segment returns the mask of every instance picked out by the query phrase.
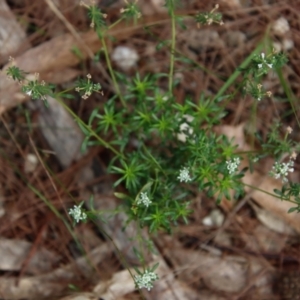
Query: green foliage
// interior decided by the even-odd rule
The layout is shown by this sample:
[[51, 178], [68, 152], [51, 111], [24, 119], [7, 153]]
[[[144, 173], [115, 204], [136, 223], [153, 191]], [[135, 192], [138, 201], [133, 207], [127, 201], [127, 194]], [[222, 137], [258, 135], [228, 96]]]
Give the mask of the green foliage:
[[95, 5], [93, 5], [88, 7], [88, 16], [91, 21], [91, 27], [94, 28], [97, 33], [101, 33], [103, 31], [107, 29], [106, 20], [106, 14], [105, 14]]
[[136, 0], [133, 2], [129, 2], [126, 0], [125, 1], [125, 8], [123, 8], [121, 9], [121, 13], [125, 19], [132, 19], [135, 21], [139, 18], [141, 17], [141, 13], [139, 8], [137, 5], [137, 0]]
[[26, 74], [27, 73], [22, 70], [21, 70], [17, 67], [13, 65], [7, 68], [6, 73], [9, 78], [11, 78], [16, 81], [21, 82], [25, 79]]
[[[219, 137], [212, 133], [210, 129], [214, 124], [218, 124], [225, 114], [221, 105], [222, 99], [213, 99], [202, 94], [197, 104], [188, 99], [182, 104], [177, 103], [175, 99], [165, 94], [161, 94], [157, 88], [159, 76], [157, 78], [147, 75], [143, 78], [137, 75], [131, 81], [126, 82], [128, 93], [125, 97], [127, 102], [131, 104], [131, 109], [127, 110], [122, 109], [117, 113], [114, 99], [109, 100], [104, 106], [103, 113], [92, 113], [95, 118], [100, 119], [95, 130], [107, 135], [112, 144], [120, 146], [119, 150], [124, 153], [124, 157], [115, 157], [109, 170], [114, 173], [119, 174], [120, 178], [116, 181], [115, 186], [123, 183], [128, 191], [131, 208], [128, 212], [131, 219], [139, 220], [142, 226], [148, 225], [151, 232], [163, 228], [168, 230], [181, 219], [187, 222], [190, 211], [186, 201], [192, 194], [186, 186], [180, 185], [177, 179], [181, 166], [188, 166], [194, 178], [194, 184], [198, 186], [200, 190], [206, 190], [210, 196], [216, 195], [218, 202], [224, 196], [230, 200], [230, 189], [234, 189], [239, 196], [243, 193], [243, 188], [239, 180], [239, 174], [235, 175], [228, 174], [225, 161], [233, 155], [235, 147], [223, 136]], [[151, 196], [152, 203], [148, 208], [136, 206], [136, 196], [148, 182], [154, 183], [148, 191]], [[132, 149], [130, 154], [126, 153], [132, 139], [137, 141], [136, 149]], [[178, 139], [178, 134], [185, 135], [186, 143]], [[207, 129], [198, 129], [205, 125]], [[189, 128], [183, 129], [182, 124]]]
[[[243, 195], [243, 185], [240, 179], [246, 170], [236, 172], [240, 160], [235, 147], [225, 136], [213, 133], [212, 128], [221, 121], [226, 114], [224, 101], [230, 100], [230, 96], [216, 97], [206, 97], [203, 92], [198, 100], [187, 98], [181, 103], [177, 102], [172, 92], [173, 80], [173, 71], [168, 74], [149, 74], [141, 76], [138, 71], [132, 79], [110, 69], [117, 91], [120, 80], [126, 86], [126, 90], [110, 99], [104, 104], [102, 110], [98, 107], [93, 110], [87, 124], [77, 119], [78, 124], [85, 136], [82, 146], [82, 152], [95, 145], [103, 145], [112, 150], [115, 156], [110, 162], [109, 171], [116, 174], [118, 178], [114, 184], [116, 188], [121, 184], [126, 188], [127, 194], [116, 194], [123, 199], [129, 219], [139, 221], [142, 226], [148, 226], [151, 232], [161, 229], [169, 230], [180, 220], [187, 222], [191, 211], [188, 204], [193, 195], [192, 186], [212, 197], [219, 203], [223, 199], [237, 199]], [[249, 65], [240, 70], [244, 73], [241, 90], [259, 100], [269, 93], [265, 91], [260, 83], [261, 77], [271, 70], [282, 67], [287, 61], [285, 54], [273, 52], [267, 55], [263, 53], [253, 55]], [[278, 160], [283, 153], [290, 153], [300, 148], [297, 144], [290, 141], [287, 134], [282, 138], [279, 132], [279, 125], [274, 125], [266, 141], [261, 141], [263, 155], [272, 155]], [[6, 70], [8, 76], [23, 83], [22, 90], [34, 99], [45, 99], [46, 94], [53, 95], [53, 86], [33, 80], [25, 82], [25, 72], [13, 65]], [[106, 16], [97, 6], [88, 6], [88, 13], [92, 24], [102, 41], [108, 27], [105, 20]], [[100, 83], [93, 83], [89, 74], [76, 82], [76, 90], [85, 99], [95, 92], [101, 93]], [[222, 15], [215, 12], [217, 6], [209, 12], [198, 13], [195, 18], [198, 24], [222, 23]], [[135, 2], [125, 2], [126, 7], [121, 10], [122, 18], [137, 18], [140, 14]], [[167, 0], [165, 4], [170, 13], [172, 21], [183, 22], [183, 18], [175, 15], [175, 9], [181, 1]], [[281, 174], [286, 178], [286, 172], [292, 170], [293, 162], [285, 164], [276, 163], [277, 169], [273, 171], [275, 177]], [[169, 89], [166, 93], [161, 87], [161, 79], [169, 79]], [[109, 68], [111, 68], [106, 46], [103, 49]], [[172, 48], [175, 41], [175, 34], [172, 32]], [[169, 41], [162, 41], [160, 45], [169, 45]], [[171, 56], [171, 66], [174, 67], [174, 57]], [[120, 108], [119, 97], [122, 103]], [[177, 27], [172, 26], [172, 31]]]
[[288, 59], [284, 53], [271, 52], [273, 53], [271, 53], [267, 55], [264, 53], [254, 55], [251, 62], [247, 68], [242, 69], [245, 75], [245, 78], [253, 77], [256, 81], [260, 79], [258, 78], [269, 73], [270, 69], [276, 69], [280, 68], [287, 63]]
[[294, 141], [289, 138], [289, 136], [288, 132], [283, 132], [282, 129], [282, 125], [278, 120], [273, 123], [267, 136], [267, 140], [265, 142], [258, 136], [261, 143], [262, 148], [265, 155], [270, 155], [275, 157], [275, 159], [280, 159], [281, 155], [284, 153], [288, 153], [290, 154], [297, 149], [300, 150], [299, 147], [300, 145]]
[[101, 86], [99, 83], [95, 84], [91, 81], [91, 74], [90, 76], [88, 73], [87, 78], [82, 79], [78, 79], [76, 83], [75, 82], [76, 87], [75, 90], [81, 94], [82, 98], [86, 100], [93, 92], [100, 92], [101, 88]]
[[[225, 105], [232, 99], [232, 95], [220, 96], [207, 96], [203, 92], [198, 100], [187, 96], [180, 104], [174, 94], [174, 79], [176, 24], [185, 27], [182, 16], [176, 16], [175, 11], [180, 1], [166, 0], [165, 4], [171, 17], [171, 39], [159, 42], [157, 49], [168, 47], [170, 51], [170, 70], [168, 74], [163, 73], [142, 75], [138, 72], [132, 77], [113, 71], [105, 41], [107, 34], [106, 16], [97, 6], [88, 6], [88, 13], [91, 23], [102, 43], [102, 49], [116, 92], [103, 106], [94, 109], [86, 123], [73, 113], [77, 122], [85, 137], [81, 151], [86, 151], [89, 147], [100, 145], [110, 149], [112, 156], [108, 169], [110, 173], [115, 174], [116, 181], [114, 182], [115, 194], [122, 202], [120, 208], [128, 214], [128, 222], [134, 220], [142, 227], [147, 227], [151, 233], [162, 229], [168, 232], [180, 222], [188, 223], [192, 211], [190, 203], [196, 193], [202, 193], [220, 203], [223, 199], [236, 200], [243, 196], [244, 186], [241, 180], [248, 168], [238, 169], [242, 157], [234, 143], [225, 136], [214, 133], [213, 129], [226, 115]], [[290, 129], [282, 133], [280, 122], [274, 124], [265, 140], [257, 133], [256, 137], [261, 147], [256, 159], [269, 155], [276, 159], [272, 173], [275, 178], [282, 178], [284, 182], [282, 189], [273, 191], [281, 199], [296, 204], [288, 212], [300, 211], [300, 184], [287, 182], [287, 173], [293, 171], [295, 152], [300, 151], [300, 145], [290, 139]], [[248, 94], [260, 102], [266, 96], [271, 97], [271, 92], [265, 90], [262, 84], [263, 77], [273, 70], [279, 70], [287, 61], [287, 57], [282, 53], [256, 54], [254, 52], [240, 70], [242, 77], [238, 87], [243, 95]], [[26, 81], [26, 72], [12, 65], [5, 71], [8, 76], [22, 84], [22, 91], [34, 99], [45, 99], [46, 95], [53, 95], [54, 86], [38, 82], [37, 78], [31, 81]], [[102, 93], [100, 84], [91, 82], [91, 75], [76, 82], [76, 90], [85, 99], [93, 93]], [[223, 24], [221, 14], [215, 12], [217, 6], [209, 12], [201, 12], [195, 16], [196, 23], [203, 25]], [[96, 219], [101, 217], [102, 212], [96, 212], [93, 208], [89, 211], [85, 210], [82, 202], [71, 211], [76, 222]], [[138, 287], [150, 288], [155, 279], [155, 266], [142, 272], [138, 271]], [[121, 11], [120, 19], [131, 18], [135, 20], [140, 17], [140, 12], [135, 2], [125, 1], [125, 7]], [[190, 65], [191, 61], [178, 55], [175, 60]], [[290, 160], [286, 163], [279, 163], [285, 153], [290, 153]], [[137, 255], [143, 263], [142, 252], [136, 251]], [[250, 165], [251, 170], [255, 162], [253, 158]], [[121, 92], [120, 86], [121, 82], [124, 87]], [[121, 193], [120, 186], [126, 188]], [[69, 95], [62, 91], [60, 95]]]
[[173, 14], [176, 9], [180, 7], [181, 3], [181, 1], [179, 0], [165, 0], [165, 2], [164, 6], [167, 8], [170, 15]]
[[46, 97], [47, 95], [52, 96], [54, 87], [53, 85], [47, 84], [43, 81], [42, 82], [38, 82], [38, 80], [31, 80], [33, 81], [29, 81], [27, 84], [23, 84], [22, 88], [22, 92], [23, 92], [35, 100], [41, 99], [42, 100], [46, 100]]
[[275, 191], [274, 189], [275, 194], [277, 194], [280, 198], [282, 200], [288, 201], [296, 204], [296, 206], [289, 209], [288, 213], [295, 212], [300, 212], [300, 185], [299, 183], [287, 182], [289, 183], [283, 185], [281, 190], [276, 189]]
[[214, 11], [220, 7], [217, 4], [214, 9], [213, 9], [209, 12], [204, 12], [198, 13], [195, 17], [197, 24], [204, 25], [210, 25], [214, 23], [222, 25], [223, 24], [222, 19], [222, 15], [221, 13], [217, 13]]

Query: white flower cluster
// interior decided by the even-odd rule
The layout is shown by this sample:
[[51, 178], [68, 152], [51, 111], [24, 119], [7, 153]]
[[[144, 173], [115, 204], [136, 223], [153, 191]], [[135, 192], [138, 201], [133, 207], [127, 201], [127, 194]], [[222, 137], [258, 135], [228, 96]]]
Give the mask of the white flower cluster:
[[139, 275], [135, 275], [134, 278], [136, 285], [139, 289], [144, 288], [148, 289], [149, 292], [153, 287], [153, 283], [154, 281], [159, 279], [158, 275], [151, 271], [147, 270], [145, 270], [145, 271], [143, 274]]
[[87, 218], [87, 214], [83, 211], [82, 210], [80, 205], [78, 206], [74, 205], [74, 208], [69, 209], [69, 215], [72, 216], [76, 223], [79, 223], [80, 220], [85, 221]]
[[236, 157], [232, 160], [230, 160], [226, 161], [228, 172], [229, 170], [229, 174], [232, 174], [236, 172], [240, 163], [240, 158], [238, 157]]
[[294, 163], [294, 161], [290, 160], [289, 162], [285, 163], [283, 163], [275, 162], [274, 166], [272, 168], [272, 172], [271, 170], [270, 175], [276, 179], [282, 178], [282, 182], [284, 183], [288, 181], [287, 178], [288, 172], [294, 172], [294, 167], [293, 169]]
[[274, 67], [273, 66], [272, 64], [267, 63], [266, 59], [265, 58], [265, 53], [261, 53], [261, 57], [262, 61], [259, 65], [258, 63], [258, 68], [260, 69], [264, 66], [262, 65], [266, 65], [270, 68]]
[[189, 115], [185, 115], [187, 114], [183, 115], [182, 123], [180, 125], [180, 131], [177, 135], [177, 138], [179, 141], [186, 142], [187, 138], [193, 134], [193, 128], [187, 123], [191, 123], [194, 119], [194, 117]]
[[189, 169], [187, 167], [183, 167], [180, 171], [180, 173], [178, 177], [176, 178], [179, 179], [180, 182], [187, 182], [191, 181], [191, 178], [189, 174]]
[[141, 192], [138, 200], [137, 201], [137, 205], [143, 204], [144, 205], [147, 207], [153, 202], [149, 199], [147, 192]]

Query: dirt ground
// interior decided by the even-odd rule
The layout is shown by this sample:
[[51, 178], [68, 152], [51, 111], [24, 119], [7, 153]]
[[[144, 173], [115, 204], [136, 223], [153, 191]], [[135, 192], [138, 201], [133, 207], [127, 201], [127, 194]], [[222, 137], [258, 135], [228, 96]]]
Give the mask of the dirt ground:
[[[138, 292], [127, 269], [139, 265], [134, 252], [132, 238], [137, 230], [132, 222], [125, 230], [123, 214], [110, 217], [107, 222], [83, 223], [72, 228], [68, 208], [94, 194], [95, 209], [103, 210], [114, 209], [119, 203], [113, 195], [112, 177], [105, 171], [112, 155], [108, 150], [100, 147], [91, 148], [84, 156], [79, 150], [84, 137], [70, 114], [57, 102], [50, 99], [48, 109], [39, 101], [32, 100], [22, 94], [18, 85], [9, 80], [2, 71], [0, 77], [0, 299], [65, 299], [74, 300], [151, 299], [252, 300], [300, 299], [300, 218], [297, 213], [287, 214], [290, 205], [249, 187], [244, 198], [238, 202], [224, 201], [218, 206], [214, 200], [201, 193], [192, 201], [193, 212], [188, 225], [179, 224], [170, 235], [163, 232], [151, 236], [154, 248], [153, 260], [160, 263], [159, 272], [160, 280], [150, 292], [146, 290]], [[188, 96], [192, 99], [198, 99], [203, 91], [207, 95], [214, 95], [267, 34], [275, 47], [287, 53], [289, 61], [282, 71], [295, 100], [294, 109], [287, 100], [286, 91], [276, 74], [267, 77], [264, 82], [272, 91], [273, 97], [260, 102], [257, 107], [257, 130], [264, 138], [279, 116], [285, 127], [292, 126], [292, 139], [299, 140], [300, 55], [300, 0], [282, 1], [260, 0], [219, 0], [219, 10], [223, 15], [224, 26], [215, 25], [198, 28], [191, 17], [200, 11], [210, 11], [216, 3], [210, 1], [184, 0], [176, 13], [183, 16], [187, 31], [178, 26], [176, 50], [188, 59], [195, 61], [195, 66], [187, 68], [181, 61], [176, 61], [176, 75], [181, 81], [174, 92], [179, 104]], [[90, 26], [86, 11], [76, 0], [0, 0], [0, 68], [5, 68], [9, 56], [13, 56], [18, 66], [31, 74], [38, 72], [41, 78], [56, 85], [58, 90], [70, 89], [70, 97], [64, 101], [82, 120], [87, 121], [93, 109], [104, 104], [115, 93], [103, 57], [97, 63], [93, 58], [102, 46]], [[136, 65], [124, 71], [115, 60], [113, 68], [128, 75], [168, 72], [168, 48], [156, 52], [156, 44], [170, 37], [170, 20], [160, 0], [138, 0], [143, 17], [136, 24], [120, 23], [109, 32], [108, 46], [111, 54], [117, 46], [123, 45], [135, 50], [138, 58]], [[251, 110], [255, 99], [237, 94], [226, 106], [228, 113], [216, 130], [236, 140], [240, 150], [255, 149], [249, 137], [251, 130]], [[268, 174], [274, 161], [272, 157], [265, 157], [253, 173], [244, 177], [244, 182], [270, 192], [281, 187], [281, 182], [270, 178]], [[93, 95], [85, 102], [71, 89], [76, 79], [89, 73], [102, 86], [105, 96]], [[107, 15], [107, 21], [110, 25], [117, 20], [124, 2], [115, 0], [98, 0], [98, 4]], [[299, 158], [290, 179], [299, 183]], [[284, 33], [274, 25], [281, 17], [288, 26]], [[229, 87], [228, 92], [233, 92], [233, 87]]]

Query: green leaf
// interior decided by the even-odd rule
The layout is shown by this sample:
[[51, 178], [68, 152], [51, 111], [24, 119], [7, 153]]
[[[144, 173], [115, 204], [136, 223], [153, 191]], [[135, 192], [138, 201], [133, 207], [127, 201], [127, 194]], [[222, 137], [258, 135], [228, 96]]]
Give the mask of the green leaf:
[[274, 193], [280, 196], [282, 195], [282, 192], [280, 190], [276, 189], [272, 190], [274, 191]]
[[76, 56], [78, 56], [76, 57], [80, 59], [78, 60], [83, 60], [83, 55], [81, 51], [78, 47], [74, 46], [71, 48], [71, 52]]
[[160, 42], [156, 45], [156, 50], [158, 51], [165, 47], [169, 44], [170, 44], [170, 41], [169, 40], [165, 40]]
[[89, 199], [89, 206], [91, 210], [94, 210], [94, 195], [91, 195]]
[[150, 270], [153, 272], [158, 268], [159, 264], [159, 262], [157, 262]]
[[125, 194], [117, 192], [115, 192], [114, 195], [116, 197], [119, 199], [126, 200], [130, 200], [131, 198], [131, 197]]
[[[87, 126], [85, 126], [80, 122], [78, 121], [77, 123], [80, 128], [84, 134], [85, 136], [89, 136], [90, 135], [90, 131], [85, 127]], [[76, 119], [75, 121], [77, 121]]]
[[289, 209], [288, 212], [289, 213], [290, 213], [294, 212], [298, 210], [298, 207], [293, 207]]

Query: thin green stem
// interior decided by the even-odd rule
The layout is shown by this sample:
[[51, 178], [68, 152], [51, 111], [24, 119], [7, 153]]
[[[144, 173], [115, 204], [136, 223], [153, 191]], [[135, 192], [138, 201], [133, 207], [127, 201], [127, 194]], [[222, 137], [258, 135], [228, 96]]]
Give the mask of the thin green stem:
[[174, 10], [172, 10], [170, 11], [171, 21], [171, 46], [170, 61], [169, 80], [169, 93], [172, 94], [173, 84], [174, 63], [175, 59], [175, 46], [176, 38], [175, 40], [176, 34], [176, 26]]
[[[277, 74], [282, 87], [290, 103], [292, 109], [294, 113], [295, 118], [299, 127], [300, 127], [300, 121], [297, 114], [297, 107], [296, 98], [292, 90], [290, 85], [283, 75], [282, 69], [277, 69], [276, 72]], [[273, 44], [271, 39], [269, 39], [268, 42], [269, 48], [271, 52], [273, 49]]]
[[251, 139], [250, 141], [251, 149], [254, 149], [255, 137], [254, 135], [256, 131], [257, 117], [257, 101], [254, 101], [254, 103], [251, 109], [251, 121], [252, 125], [250, 129]]
[[262, 42], [258, 44], [258, 45], [252, 52], [241, 64], [232, 74], [220, 89], [214, 98], [214, 100], [217, 99], [222, 96], [229, 87], [235, 82], [236, 78], [240, 75], [241, 71], [241, 69], [246, 67], [251, 61], [254, 55], [261, 51], [262, 48], [264, 43]]
[[64, 90], [60, 92], [55, 93], [55, 94], [54, 98], [59, 97], [63, 97], [64, 94], [70, 91], [74, 91], [74, 87], [71, 87], [71, 88]]
[[111, 150], [113, 153], [122, 158], [124, 158], [123, 154], [121, 153], [108, 143], [100, 137], [99, 137], [95, 131], [94, 131], [84, 122], [65, 104], [60, 98], [56, 98], [57, 101], [72, 115], [72, 117], [86, 129], [90, 132], [92, 136], [96, 138], [99, 143], [105, 147]]
[[119, 19], [108, 27], [108, 29], [111, 29], [123, 20], [124, 18], [123, 17]]
[[282, 86], [287, 97], [289, 101], [291, 106], [294, 113], [295, 118], [299, 127], [300, 127], [300, 122], [297, 114], [295, 101], [295, 97], [292, 91], [290, 86], [285, 79], [283, 75], [283, 73], [281, 69], [276, 71], [279, 78], [281, 85]]
[[101, 34], [101, 41], [103, 48], [107, 65], [111, 77], [115, 88], [118, 95], [124, 108], [128, 107], [127, 106], [125, 101], [121, 93], [120, 88], [118, 84], [114, 73], [112, 67], [108, 52], [107, 46], [105, 40], [105, 39]]
[[145, 152], [150, 158], [151, 160], [155, 165], [162, 173], [166, 175], [166, 174], [161, 166], [157, 161], [155, 158], [147, 148], [144, 143], [142, 146], [142, 147]]
[[254, 186], [244, 183], [243, 184], [243, 185], [248, 187], [254, 190], [260, 191], [261, 192], [270, 196], [272, 196], [278, 199], [290, 202], [294, 204], [298, 204], [297, 202], [287, 199], [282, 199], [277, 195], [266, 191]]

